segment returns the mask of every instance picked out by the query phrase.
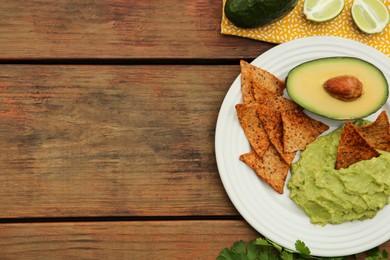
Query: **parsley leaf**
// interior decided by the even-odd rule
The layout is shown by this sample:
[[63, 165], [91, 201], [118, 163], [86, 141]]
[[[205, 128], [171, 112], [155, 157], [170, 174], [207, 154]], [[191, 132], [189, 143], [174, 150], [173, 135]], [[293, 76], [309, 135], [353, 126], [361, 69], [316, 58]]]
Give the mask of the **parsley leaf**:
[[295, 258], [294, 259], [294, 254], [292, 252], [284, 251], [282, 252], [281, 252], [280, 256], [282, 260], [294, 260]]
[[240, 241], [234, 243], [231, 249], [231, 250], [234, 254], [241, 255], [245, 255], [246, 253], [246, 243], [244, 241], [240, 240]]
[[217, 258], [217, 260], [280, 260], [279, 253], [277, 249], [270, 243], [267, 240], [259, 238], [261, 239], [254, 240], [247, 243], [241, 240], [234, 243], [232, 247], [229, 249], [226, 248], [222, 250], [220, 254]]
[[240, 241], [235, 242], [230, 249], [225, 248], [221, 251], [220, 256], [217, 257], [217, 260], [256, 260], [257, 254], [257, 248], [254, 242], [246, 243], [244, 241], [240, 240]]
[[383, 249], [381, 255], [383, 260], [384, 259], [388, 259], [389, 255], [387, 251]]
[[[247, 243], [242, 240], [235, 242], [230, 249], [224, 248], [216, 259], [219, 260], [338, 260], [351, 259], [347, 257], [333, 257], [331, 258], [310, 256], [310, 251], [303, 241], [297, 240], [295, 244], [295, 248], [297, 252], [292, 251], [277, 244], [265, 238], [258, 238]], [[380, 251], [378, 247], [377, 247], [365, 252], [369, 255], [364, 260], [387, 260], [389, 255], [386, 250]], [[356, 255], [353, 256], [356, 260]]]
[[367, 252], [369, 256], [364, 259], [367, 260], [384, 260], [388, 259], [388, 255], [389, 256], [387, 251], [383, 249], [384, 250], [380, 251], [379, 247], [375, 247]]
[[304, 255], [309, 256], [310, 256], [310, 252], [311, 253], [309, 249], [305, 244], [303, 241], [299, 240], [297, 240], [295, 244], [295, 247], [297, 251]]
[[256, 260], [257, 258], [257, 247], [253, 240], [252, 242], [250, 242], [247, 246], [247, 254], [248, 260]]

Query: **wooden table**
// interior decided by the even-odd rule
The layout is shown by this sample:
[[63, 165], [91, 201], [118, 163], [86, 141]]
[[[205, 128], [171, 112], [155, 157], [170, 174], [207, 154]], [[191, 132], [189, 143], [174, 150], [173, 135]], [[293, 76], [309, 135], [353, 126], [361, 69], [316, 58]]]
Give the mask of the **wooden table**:
[[[217, 170], [214, 151], [214, 141], [216, 121], [221, 103], [230, 85], [240, 72], [239, 59], [250, 61], [273, 46], [273, 44], [220, 34], [221, 1], [193, 0], [140, 1], [136, 0], [70, 0], [0, 1], [0, 259], [215, 259], [222, 249], [241, 239], [248, 241], [260, 235], [243, 220], [227, 197]], [[390, 241], [381, 246], [390, 252]]]

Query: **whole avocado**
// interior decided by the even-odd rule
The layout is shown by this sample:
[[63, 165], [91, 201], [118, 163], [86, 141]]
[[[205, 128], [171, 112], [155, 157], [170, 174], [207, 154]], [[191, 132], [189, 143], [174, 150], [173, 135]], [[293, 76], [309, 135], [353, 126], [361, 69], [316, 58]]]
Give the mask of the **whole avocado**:
[[224, 8], [225, 15], [228, 20], [238, 27], [245, 28], [253, 28], [265, 25], [273, 22], [284, 17], [294, 9], [298, 2], [298, 0], [226, 0]]

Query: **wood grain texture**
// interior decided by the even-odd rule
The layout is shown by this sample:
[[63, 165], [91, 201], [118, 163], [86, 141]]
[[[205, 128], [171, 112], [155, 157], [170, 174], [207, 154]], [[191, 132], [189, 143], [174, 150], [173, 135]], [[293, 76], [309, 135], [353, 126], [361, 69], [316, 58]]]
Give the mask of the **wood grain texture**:
[[[0, 256], [1, 260], [25, 259], [55, 260], [60, 259], [203, 259], [215, 259], [223, 248], [230, 248], [234, 242], [240, 240], [249, 241], [261, 236], [243, 220], [221, 220], [219, 221], [155, 221], [113, 222], [89, 222], [55, 223], [5, 224], [0, 225]], [[380, 247], [390, 252], [390, 240]], [[358, 259], [364, 259], [362, 254]]]
[[229, 247], [236, 241], [242, 239], [248, 241], [259, 236], [250, 226], [243, 221], [159, 221], [137, 222], [103, 222], [81, 223], [51, 223], [17, 224], [0, 225], [0, 259], [4, 260], [19, 259], [38, 259], [43, 260], [48, 259], [52, 260], [59, 259], [203, 259], [215, 259], [223, 248]]
[[180, 58], [211, 59], [253, 58], [275, 45], [237, 37], [228, 36], [220, 34], [220, 27], [222, 11], [222, 0], [167, 0], [163, 2], [156, 0], [143, 1], [135, 0], [63, 0], [53, 1], [49, 0], [15, 1], [0, 0], [0, 59], [43, 59], [52, 58], [56, 59], [67, 58], [73, 59], [84, 58], [120, 58], [137, 59], [144, 58], [161, 59], [166, 58], [171, 59]]
[[232, 215], [237, 214], [226, 195], [217, 170], [214, 151], [214, 134], [218, 112], [227, 90], [239, 72], [239, 65], [232, 66], [68, 66], [2, 65], [0, 72], [0, 218], [86, 216], [153, 216]]

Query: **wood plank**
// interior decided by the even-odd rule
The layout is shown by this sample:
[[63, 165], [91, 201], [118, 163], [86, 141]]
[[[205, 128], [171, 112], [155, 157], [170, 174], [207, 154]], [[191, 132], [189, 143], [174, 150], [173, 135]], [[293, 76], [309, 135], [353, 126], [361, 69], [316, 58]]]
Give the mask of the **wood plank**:
[[[0, 224], [0, 258], [4, 260], [19, 259], [118, 259], [215, 259], [223, 248], [230, 248], [235, 241], [241, 240], [248, 241], [260, 236], [257, 232], [250, 227], [245, 221], [235, 220], [227, 220], [223, 221], [150, 221], [144, 222], [140, 221], [128, 222], [90, 222], [68, 223], [40, 223]], [[390, 252], [390, 240], [380, 247]]]
[[0, 225], [0, 258], [4, 260], [13, 259], [125, 259], [215, 259], [222, 249], [231, 246], [233, 242], [240, 239], [249, 240], [259, 235], [243, 221], [157, 221], [135, 222], [52, 223], [14, 224]]
[[217, 170], [214, 151], [214, 132], [219, 108], [228, 89], [240, 70], [238, 64], [233, 66], [64, 66], [4, 65], [0, 67], [0, 218], [38, 217], [103, 216], [233, 215], [237, 214], [226, 195]]
[[172, 59], [179, 58], [214, 59], [253, 58], [275, 45], [247, 39], [220, 34], [220, 28], [222, 9], [222, 0], [217, 1], [203, 0], [167, 0], [163, 3], [158, 0], [141, 1], [137, 0], [86, 0], [82, 1], [68, 0], [39, 0], [26, 1], [20, 0], [10, 1], [0, 0], [0, 47], [0, 59], [5, 59], [90, 58], [126, 58], [130, 59], [149, 58], [155, 59], [166, 58]]

